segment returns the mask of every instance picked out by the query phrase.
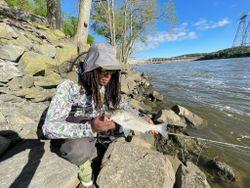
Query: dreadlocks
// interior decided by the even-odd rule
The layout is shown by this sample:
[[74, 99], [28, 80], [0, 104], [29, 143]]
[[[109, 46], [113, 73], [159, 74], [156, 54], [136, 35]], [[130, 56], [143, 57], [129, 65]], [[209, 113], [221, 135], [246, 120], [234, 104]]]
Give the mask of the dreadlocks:
[[[98, 70], [92, 70], [94, 71], [87, 72], [83, 74], [79, 80], [80, 84], [83, 85], [87, 93], [87, 95], [91, 95], [93, 99], [97, 110], [99, 111], [102, 106], [101, 97], [99, 90], [98, 75]], [[119, 81], [120, 73], [121, 72], [117, 71], [116, 72], [112, 74], [111, 79], [109, 83], [106, 87], [105, 98], [105, 103], [109, 108], [112, 103], [112, 107], [116, 108], [119, 104], [121, 99], [120, 90], [121, 92], [121, 86]]]

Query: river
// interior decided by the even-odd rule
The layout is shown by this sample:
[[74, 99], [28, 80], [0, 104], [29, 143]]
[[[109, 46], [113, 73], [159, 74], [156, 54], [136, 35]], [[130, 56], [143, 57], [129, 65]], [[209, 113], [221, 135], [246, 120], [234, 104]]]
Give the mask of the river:
[[[191, 135], [250, 147], [250, 58], [234, 58], [232, 59], [213, 60], [159, 64], [137, 65], [133, 67], [138, 71], [143, 72], [151, 77], [151, 82], [156, 90], [162, 93], [164, 97], [164, 104], [168, 107], [178, 104], [187, 108], [195, 113], [204, 119], [208, 121], [208, 126], [195, 130], [189, 132]], [[235, 148], [231, 148], [210, 144], [208, 144], [209, 150], [207, 154], [229, 164], [235, 170], [237, 177], [235, 187], [249, 187], [250, 183], [250, 151], [245, 151]], [[214, 187], [221, 187], [215, 184]]]

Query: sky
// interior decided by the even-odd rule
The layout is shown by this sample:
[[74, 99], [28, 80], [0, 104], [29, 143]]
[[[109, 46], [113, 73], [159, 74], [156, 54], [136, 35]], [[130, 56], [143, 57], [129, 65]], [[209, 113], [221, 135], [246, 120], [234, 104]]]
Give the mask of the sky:
[[[160, 21], [157, 22], [157, 26], [154, 32], [147, 35], [147, 45], [140, 43], [136, 43], [136, 51], [133, 55], [133, 59], [145, 59], [155, 57], [172, 57], [180, 55], [194, 53], [211, 52], [232, 47], [233, 40], [239, 23], [240, 16], [244, 13], [250, 12], [250, 0], [173, 0], [176, 7], [176, 15], [178, 18], [178, 22], [171, 32], [171, 35], [167, 27], [167, 23]], [[62, 3], [62, 8], [66, 15], [76, 15], [77, 9], [77, 5], [68, 0], [64, 0]], [[96, 42], [101, 42], [105, 41], [104, 37], [96, 35], [90, 28], [89, 33], [95, 37]], [[161, 5], [167, 0], [157, 0]]]

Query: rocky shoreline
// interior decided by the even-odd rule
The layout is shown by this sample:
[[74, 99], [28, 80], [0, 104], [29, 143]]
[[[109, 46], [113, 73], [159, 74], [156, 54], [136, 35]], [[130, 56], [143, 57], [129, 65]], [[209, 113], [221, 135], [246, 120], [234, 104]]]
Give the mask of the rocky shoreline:
[[[42, 20], [20, 10], [2, 6], [0, 10], [0, 69], [2, 73], [0, 79], [0, 99], [1, 103], [0, 116], [0, 187], [76, 187], [79, 182], [77, 178], [77, 167], [57, 156], [56, 152], [50, 146], [50, 140], [41, 139], [38, 126], [43, 120], [43, 114], [48, 106], [58, 84], [67, 78], [77, 82], [76, 67], [71, 64], [72, 60], [77, 54], [77, 49], [59, 30], [50, 30]], [[119, 138], [108, 147], [99, 159], [99, 169], [96, 175], [96, 187], [177, 187], [211, 187], [207, 177], [212, 181], [218, 177], [224, 182], [231, 185], [236, 178], [231, 168], [224, 163], [212, 159], [208, 159], [204, 156], [200, 156], [200, 152], [203, 148], [202, 144], [195, 140], [171, 136], [166, 140], [159, 135], [155, 136], [147, 136], [136, 133], [130, 143], [123, 138]], [[123, 98], [134, 108], [151, 117], [155, 124], [169, 122], [168, 131], [186, 135], [186, 127], [197, 128], [206, 124], [204, 120], [183, 107], [177, 105], [169, 109], [161, 107], [164, 99], [160, 93], [154, 90], [147, 76], [141, 73], [129, 71], [122, 71], [121, 78], [122, 86], [121, 90]], [[201, 164], [195, 165], [198, 156], [204, 168], [199, 168]], [[22, 15], [22, 19], [17, 20], [14, 13]], [[92, 161], [96, 160], [99, 154], [97, 152]], [[9, 11], [13, 14], [4, 14]]]

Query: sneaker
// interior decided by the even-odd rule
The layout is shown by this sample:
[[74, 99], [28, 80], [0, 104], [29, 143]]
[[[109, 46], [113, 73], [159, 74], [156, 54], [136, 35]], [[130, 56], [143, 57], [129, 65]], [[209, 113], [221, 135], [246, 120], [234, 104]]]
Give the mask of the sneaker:
[[79, 176], [78, 174], [81, 184], [86, 187], [91, 187], [89, 186], [93, 185], [92, 174], [91, 162], [89, 160], [87, 161], [82, 165], [79, 166]]

